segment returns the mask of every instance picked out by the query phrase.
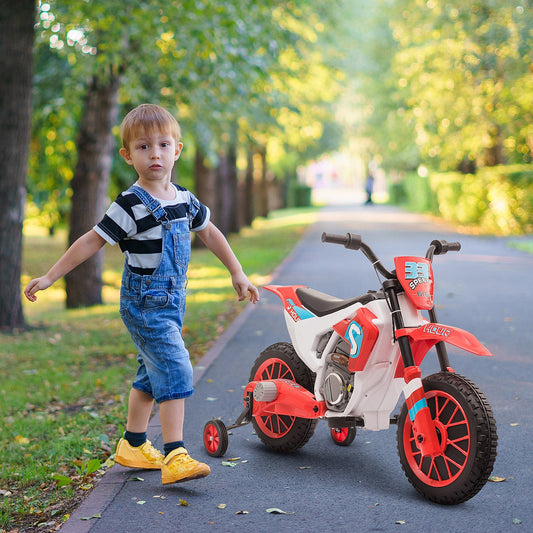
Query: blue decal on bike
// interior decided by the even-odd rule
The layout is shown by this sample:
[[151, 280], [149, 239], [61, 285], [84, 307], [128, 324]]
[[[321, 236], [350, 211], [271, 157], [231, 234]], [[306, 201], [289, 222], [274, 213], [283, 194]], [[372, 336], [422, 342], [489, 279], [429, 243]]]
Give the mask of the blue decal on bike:
[[425, 398], [422, 398], [422, 399], [415, 403], [412, 408], [408, 411], [411, 421], [414, 422], [415, 418], [419, 411], [425, 407], [427, 407], [427, 403]]
[[428, 264], [420, 262], [405, 262], [405, 279], [407, 280], [419, 278], [429, 278], [429, 268]]
[[315, 317], [314, 313], [313, 315], [309, 310], [295, 305], [293, 301], [291, 299], [287, 299], [287, 301], [292, 307], [292, 308], [301, 320], [305, 320], [306, 319]]
[[348, 326], [344, 338], [349, 342], [351, 347], [350, 352], [350, 357], [357, 358], [363, 341], [363, 331], [360, 325], [356, 321], [352, 321]]

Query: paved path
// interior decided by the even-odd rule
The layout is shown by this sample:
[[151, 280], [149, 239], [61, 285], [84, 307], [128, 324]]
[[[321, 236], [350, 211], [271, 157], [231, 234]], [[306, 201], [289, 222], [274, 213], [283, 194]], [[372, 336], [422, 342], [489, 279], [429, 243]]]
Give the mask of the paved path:
[[[462, 505], [447, 507], [435, 505], [418, 496], [402, 472], [396, 450], [396, 428], [379, 432], [359, 431], [354, 443], [345, 449], [332, 444], [325, 422], [320, 422], [308, 445], [292, 455], [278, 455], [268, 450], [253, 433], [251, 424], [232, 432], [226, 458], [210, 459], [203, 448], [201, 435], [204, 423], [215, 415], [227, 422], [236, 418], [242, 409], [242, 391], [254, 360], [263, 349], [274, 342], [288, 340], [278, 298], [264, 291], [260, 304], [247, 307], [195, 369], [196, 393], [187, 405], [186, 444], [192, 455], [211, 464], [212, 474], [206, 479], [162, 487], [159, 472], [131, 470], [115, 465], [61, 529], [62, 533], [209, 532], [275, 532], [414, 531], [479, 532], [533, 531], [532, 481], [533, 329], [531, 322], [533, 257], [508, 247], [505, 239], [462, 236], [421, 216], [408, 214], [389, 206], [327, 207], [273, 277], [276, 284], [306, 284], [321, 291], [345, 298], [377, 288], [375, 275], [362, 255], [337, 246], [320, 244], [320, 232], [359, 232], [389, 267], [394, 255], [422, 255], [432, 238], [462, 241], [463, 252], [435, 258], [436, 293], [440, 321], [471, 331], [495, 354], [491, 359], [450, 350], [450, 359], [455, 370], [476, 382], [485, 393], [494, 410], [499, 436], [498, 454], [493, 473], [506, 481], [488, 483], [477, 496]], [[151, 423], [150, 436], [157, 446], [162, 446], [157, 416]], [[429, 355], [423, 365], [424, 375], [437, 370], [436, 358]], [[278, 508], [293, 514], [279, 515], [266, 513], [268, 508]], [[234, 468], [221, 464], [234, 457]], [[101, 513], [101, 518], [83, 519]]]

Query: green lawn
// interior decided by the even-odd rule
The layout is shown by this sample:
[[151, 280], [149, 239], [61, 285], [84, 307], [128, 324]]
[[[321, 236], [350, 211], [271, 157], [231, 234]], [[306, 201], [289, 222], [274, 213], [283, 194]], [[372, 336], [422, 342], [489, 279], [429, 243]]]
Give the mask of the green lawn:
[[[31, 329], [14, 334], [2, 335], [0, 351], [0, 395], [3, 413], [1, 428], [4, 445], [0, 467], [0, 532], [18, 527], [22, 531], [32, 531], [40, 523], [40, 531], [53, 530], [58, 523], [67, 519], [70, 511], [94, 484], [110, 462], [116, 440], [124, 428], [127, 395], [137, 366], [134, 348], [118, 314], [118, 299], [123, 258], [117, 247], [106, 246], [104, 305], [68, 311], [64, 309], [64, 286], [62, 280], [46, 291], [38, 293], [38, 303], [24, 302], [25, 317]], [[243, 307], [237, 300], [227, 271], [208, 250], [194, 250], [189, 273], [188, 298], [184, 334], [193, 362], [201, 357]], [[267, 219], [258, 219], [251, 228], [243, 229], [240, 235], [231, 237], [230, 242], [252, 282], [259, 286], [268, 282], [270, 273], [287, 256], [309, 223], [315, 220], [316, 208], [274, 211]], [[32, 278], [44, 274], [65, 249], [65, 233], [50, 237], [28, 224], [26, 228], [22, 287]]]

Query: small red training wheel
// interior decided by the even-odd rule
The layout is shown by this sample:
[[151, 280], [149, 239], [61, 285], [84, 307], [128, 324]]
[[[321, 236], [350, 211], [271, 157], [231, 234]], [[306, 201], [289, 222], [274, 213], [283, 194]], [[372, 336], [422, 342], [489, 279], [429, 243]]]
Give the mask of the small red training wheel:
[[356, 434], [356, 427], [344, 427], [342, 428], [331, 428], [331, 436], [334, 443], [340, 446], [348, 446], [352, 443], [355, 438]]
[[223, 456], [227, 449], [228, 445], [228, 433], [225, 425], [220, 419], [213, 419], [205, 424], [204, 428], [203, 437], [204, 446], [208, 454], [213, 457], [219, 457]]

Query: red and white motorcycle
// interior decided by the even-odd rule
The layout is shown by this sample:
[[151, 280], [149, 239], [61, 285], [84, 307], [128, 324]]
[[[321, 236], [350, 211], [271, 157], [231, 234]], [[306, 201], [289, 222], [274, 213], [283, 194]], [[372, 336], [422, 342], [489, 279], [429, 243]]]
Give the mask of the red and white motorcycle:
[[[269, 447], [280, 452], [293, 452], [308, 442], [320, 418], [327, 422], [334, 443], [343, 447], [352, 444], [358, 426], [373, 431], [386, 429], [397, 423], [397, 447], [403, 469], [411, 484], [427, 499], [443, 504], [457, 504], [472, 498], [488, 480], [496, 457], [497, 439], [496, 424], [491, 408], [484, 395], [472, 381], [455, 373], [450, 365], [445, 342], [483, 357], [492, 355], [473, 335], [461, 329], [438, 323], [434, 302], [433, 256], [460, 250], [460, 243], [434, 239], [424, 257], [395, 257], [393, 272], [386, 269], [369, 246], [356, 234], [337, 235], [323, 233], [322, 242], [345, 245], [350, 250], [361, 250], [376, 269], [382, 288], [348, 300], [340, 299], [301, 285], [285, 286], [268, 285], [264, 288], [279, 296], [283, 304], [285, 319], [292, 343], [279, 342], [266, 348], [256, 360], [243, 394], [244, 410], [233, 425], [227, 426], [218, 418], [205, 423], [203, 439], [207, 453], [215, 457], [223, 456], [228, 446], [228, 431], [252, 422], [257, 435]], [[433, 346], [438, 358], [441, 371], [421, 379], [420, 363]], [[400, 414], [392, 415], [402, 392], [405, 398]], [[428, 319], [420, 312], [427, 311]]]

